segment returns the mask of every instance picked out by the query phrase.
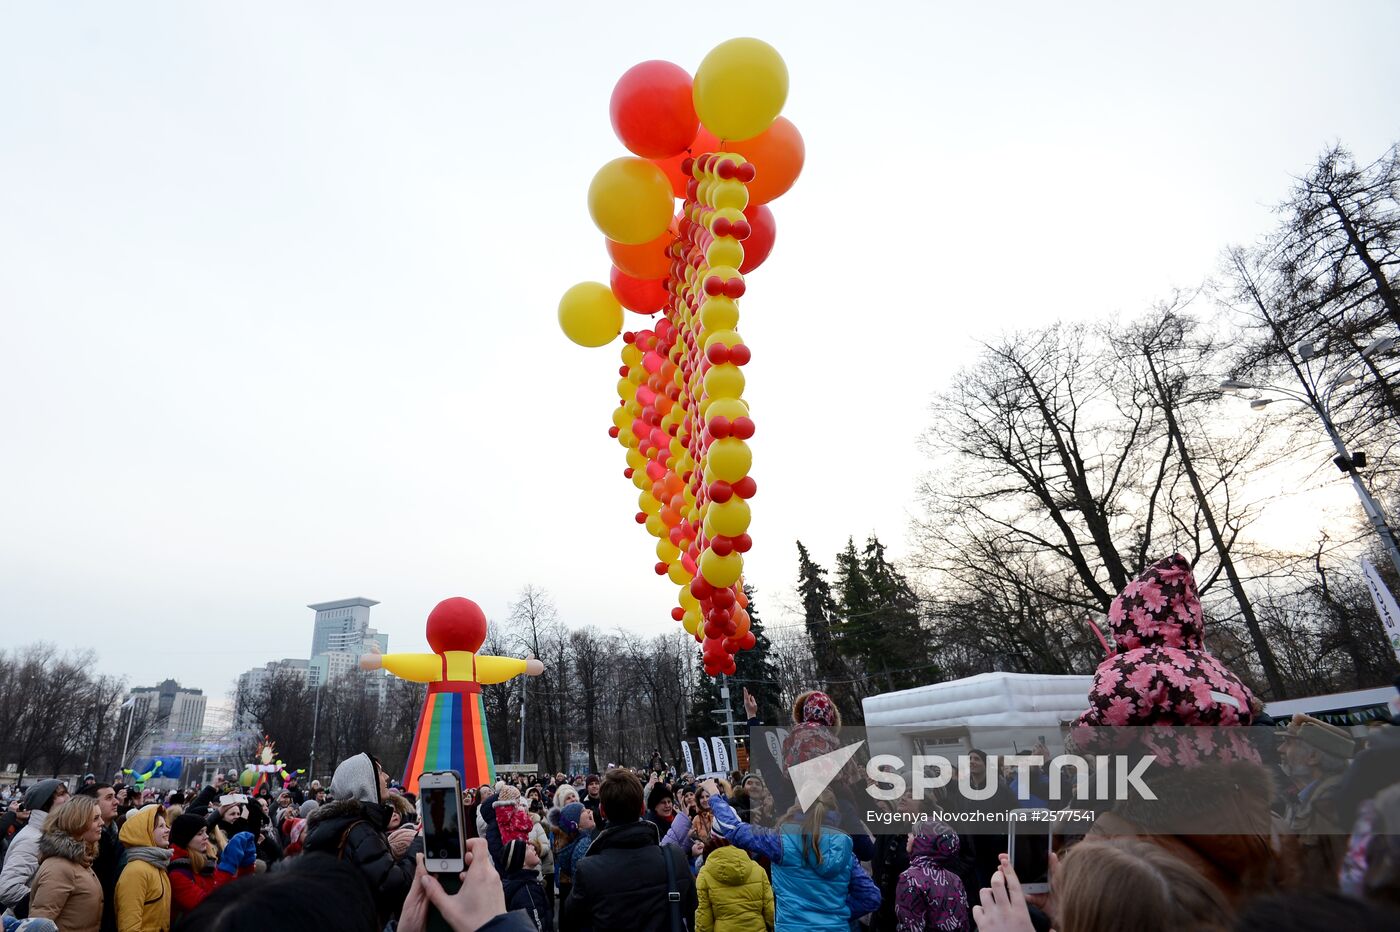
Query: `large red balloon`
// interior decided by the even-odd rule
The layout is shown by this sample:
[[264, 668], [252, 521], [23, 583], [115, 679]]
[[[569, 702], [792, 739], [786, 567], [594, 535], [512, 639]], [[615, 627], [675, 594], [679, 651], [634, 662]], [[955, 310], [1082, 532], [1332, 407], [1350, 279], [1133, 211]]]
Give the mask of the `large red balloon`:
[[611, 290], [619, 302], [626, 308], [639, 313], [650, 314], [661, 310], [666, 306], [669, 295], [665, 288], [665, 279], [636, 279], [613, 266], [610, 280]]
[[693, 104], [691, 77], [685, 70], [670, 62], [654, 60], [640, 63], [623, 74], [613, 91], [610, 103], [611, 122], [617, 136], [630, 151], [645, 158], [664, 159], [683, 151], [695, 137], [699, 123]]
[[719, 147], [719, 140], [705, 128], [701, 127], [693, 138], [688, 148], [669, 158], [653, 160], [662, 170], [671, 182], [676, 197], [684, 199], [690, 177], [681, 172], [681, 163], [687, 158], [695, 157], [707, 152], [717, 151]]
[[744, 259], [738, 270], [742, 273], [746, 274], [759, 266], [770, 254], [774, 244], [776, 235], [776, 222], [772, 211], [765, 205], [754, 205], [745, 209], [744, 213], [750, 224], [752, 231], [749, 237], [743, 241]]

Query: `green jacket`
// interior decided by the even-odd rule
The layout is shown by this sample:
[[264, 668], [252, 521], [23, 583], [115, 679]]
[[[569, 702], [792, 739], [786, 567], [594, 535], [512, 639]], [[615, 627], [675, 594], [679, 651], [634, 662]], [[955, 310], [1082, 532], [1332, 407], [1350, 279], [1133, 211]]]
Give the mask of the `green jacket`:
[[765, 932], [773, 927], [775, 920], [774, 894], [766, 873], [742, 848], [729, 846], [716, 849], [707, 857], [696, 881], [698, 904], [695, 920], [695, 932]]

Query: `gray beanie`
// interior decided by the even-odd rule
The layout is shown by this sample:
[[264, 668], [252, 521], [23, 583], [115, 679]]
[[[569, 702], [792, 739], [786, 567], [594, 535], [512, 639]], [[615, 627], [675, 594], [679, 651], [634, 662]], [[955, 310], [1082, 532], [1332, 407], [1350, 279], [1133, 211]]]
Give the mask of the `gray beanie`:
[[301, 818], [306, 819], [315, 810], [320, 806], [315, 799], [306, 799], [298, 808], [298, 813]]
[[347, 759], [336, 768], [331, 781], [331, 793], [336, 800], [348, 800], [353, 799], [368, 803], [380, 803], [379, 780], [379, 765], [368, 753], [361, 753]]
[[24, 795], [23, 808], [29, 811], [48, 810], [55, 794], [62, 785], [62, 781], [55, 779], [46, 779], [40, 781], [29, 788]]

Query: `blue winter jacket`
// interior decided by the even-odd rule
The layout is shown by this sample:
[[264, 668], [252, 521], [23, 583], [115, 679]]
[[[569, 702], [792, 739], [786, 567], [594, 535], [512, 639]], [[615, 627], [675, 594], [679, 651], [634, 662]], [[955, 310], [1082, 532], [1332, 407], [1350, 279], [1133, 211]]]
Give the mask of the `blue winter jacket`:
[[710, 796], [710, 806], [715, 818], [715, 830], [722, 837], [753, 855], [766, 855], [773, 865], [772, 880], [776, 905], [776, 932], [850, 932], [851, 920], [875, 911], [881, 904], [881, 894], [854, 854], [851, 838], [834, 826], [838, 818], [834, 812], [828, 820], [833, 827], [822, 832], [820, 840], [821, 864], [816, 863], [810, 852], [804, 852], [801, 826], [791, 823], [785, 824], [776, 831], [752, 826], [742, 821], [722, 795]]

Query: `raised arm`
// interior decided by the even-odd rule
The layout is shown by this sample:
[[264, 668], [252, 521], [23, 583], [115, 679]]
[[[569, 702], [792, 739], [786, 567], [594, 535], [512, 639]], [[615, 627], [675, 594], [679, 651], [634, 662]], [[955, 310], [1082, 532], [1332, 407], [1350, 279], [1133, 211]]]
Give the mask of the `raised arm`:
[[714, 819], [714, 830], [729, 842], [751, 854], [767, 856], [773, 864], [782, 863], [782, 842], [777, 832], [748, 824], [740, 819], [723, 795], [713, 791], [709, 803]]

